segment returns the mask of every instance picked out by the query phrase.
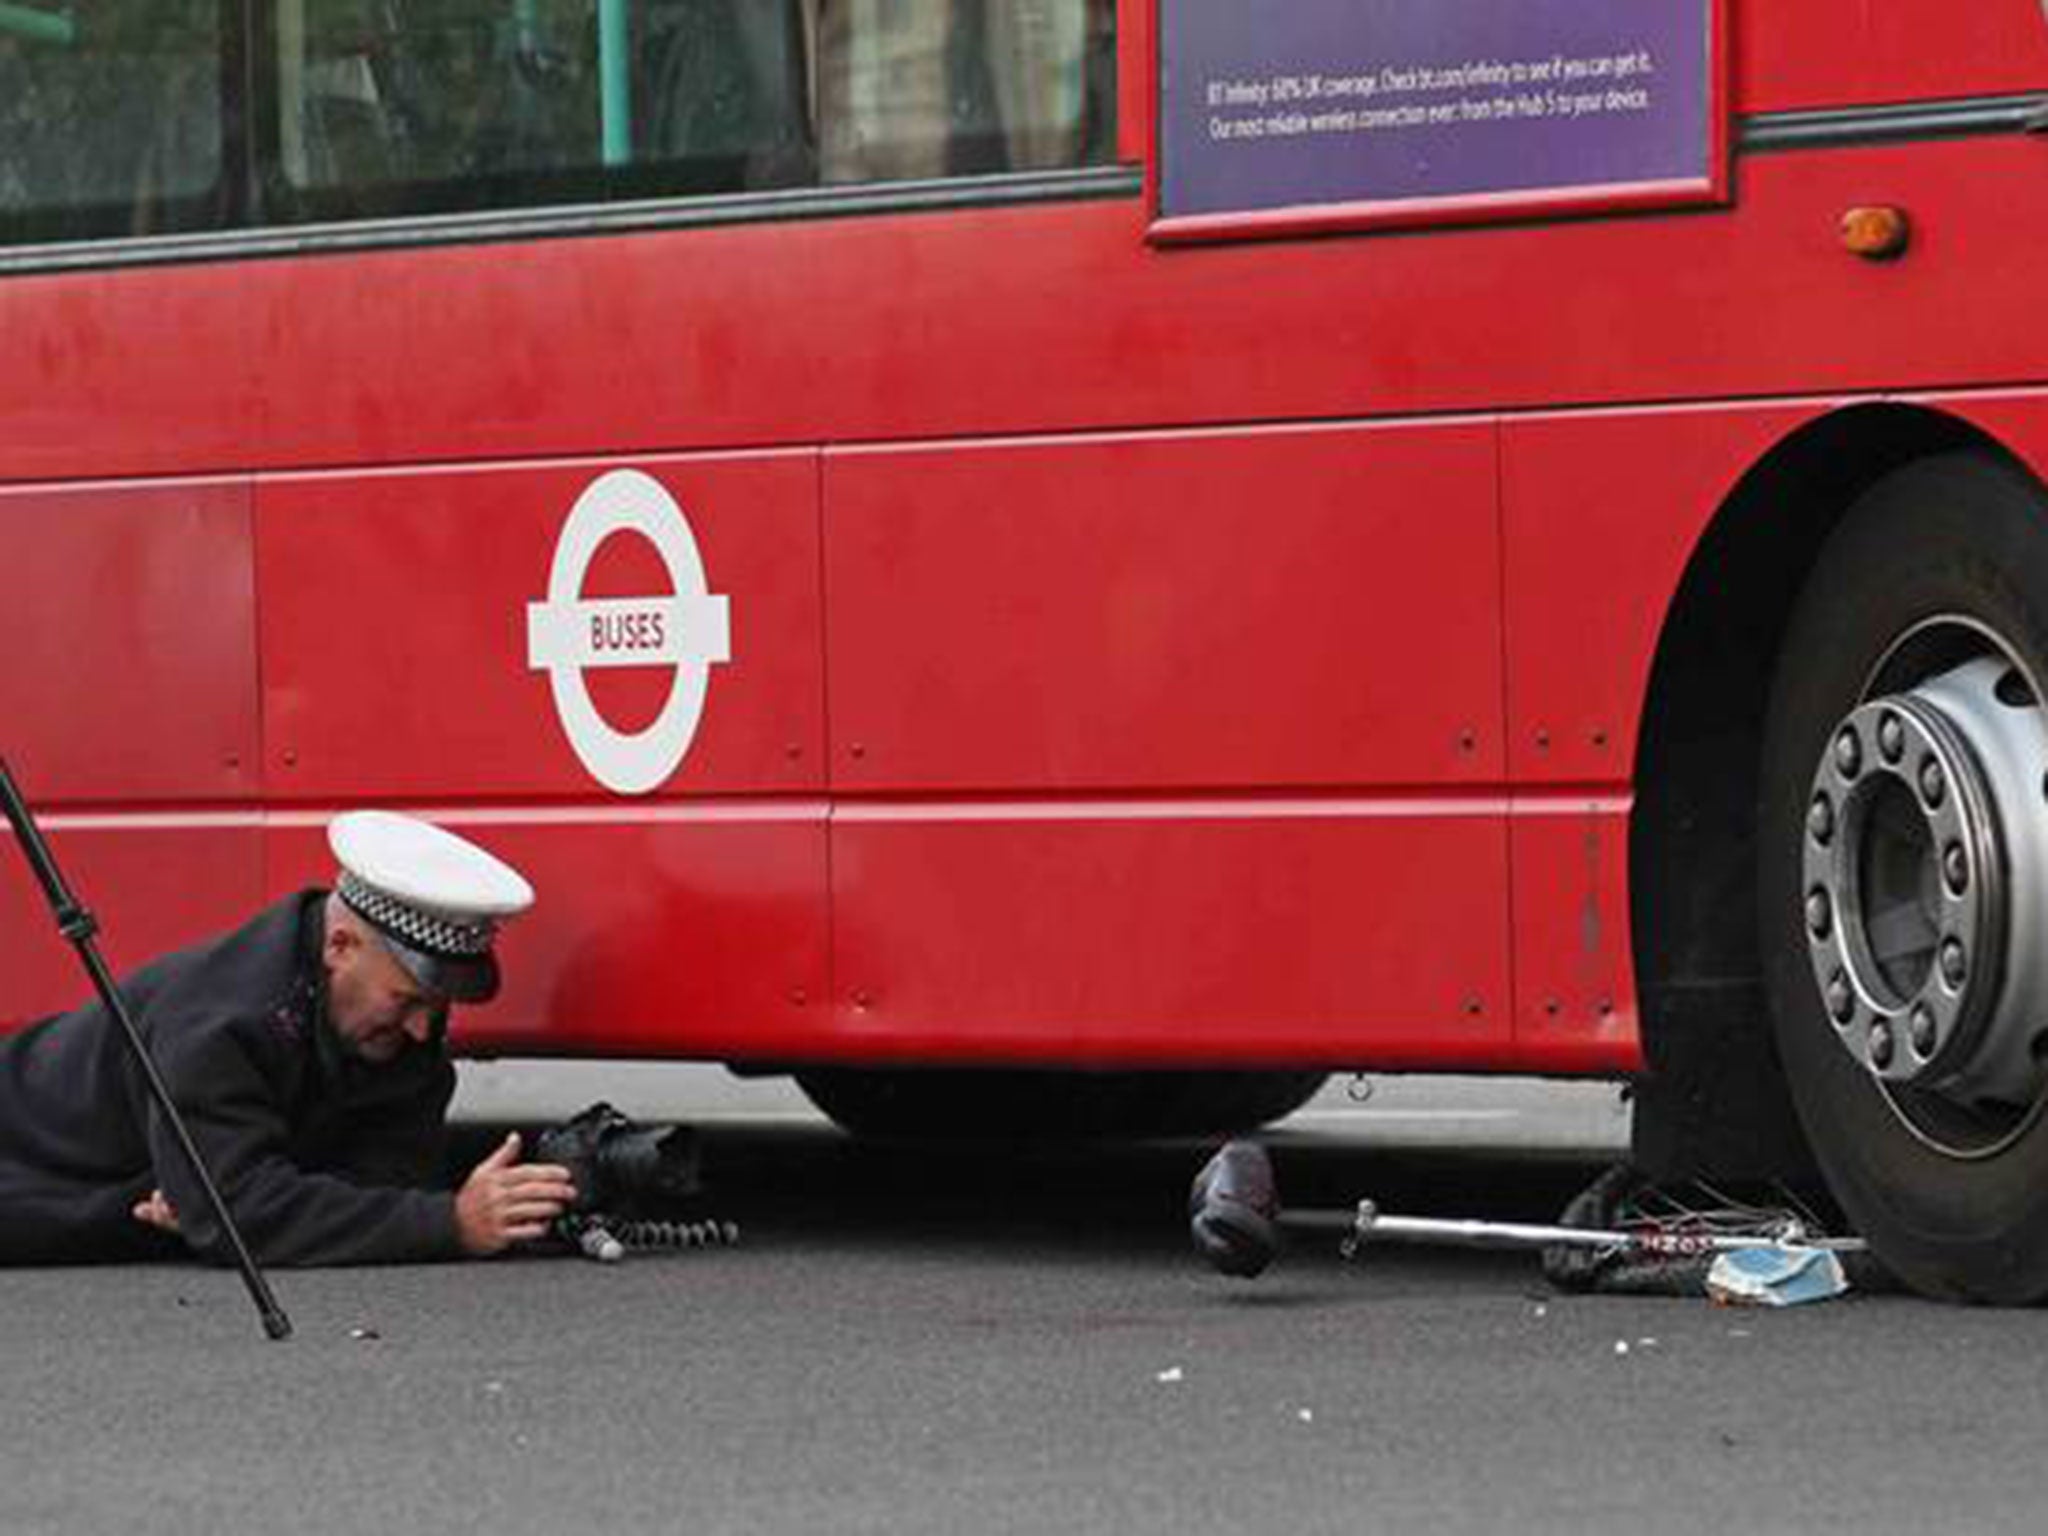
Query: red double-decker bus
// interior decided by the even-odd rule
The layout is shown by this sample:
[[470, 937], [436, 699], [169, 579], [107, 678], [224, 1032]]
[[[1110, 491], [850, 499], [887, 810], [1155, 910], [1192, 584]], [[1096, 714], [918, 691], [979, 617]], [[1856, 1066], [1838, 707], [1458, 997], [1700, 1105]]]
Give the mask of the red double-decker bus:
[[[322, 827], [342, 807], [397, 806], [470, 830], [532, 875], [542, 902], [507, 938], [507, 996], [457, 1028], [473, 1053], [674, 1055], [790, 1072], [849, 1125], [1245, 1123], [1283, 1111], [1334, 1067], [1638, 1077], [1637, 1157], [1652, 1169], [1769, 1172], [1813, 1154], [1858, 1227], [1919, 1287], [1991, 1299], [2048, 1292], [2048, 491], [2048, 351], [2027, 322], [2048, 214], [2048, 22], [2036, 2], [1309, 0], [1256, 8], [1205, 0], [8, 0], [0, 30], [0, 740], [126, 963], [233, 924], [268, 896], [327, 876]], [[80, 991], [19, 860], [0, 860], [0, 1018], [32, 1019]]]

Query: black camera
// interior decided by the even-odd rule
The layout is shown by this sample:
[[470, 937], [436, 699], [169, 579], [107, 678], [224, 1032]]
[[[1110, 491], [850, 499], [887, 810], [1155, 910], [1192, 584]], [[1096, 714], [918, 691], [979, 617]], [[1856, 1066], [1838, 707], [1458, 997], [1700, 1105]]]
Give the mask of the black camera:
[[677, 1125], [642, 1127], [608, 1103], [597, 1103], [535, 1137], [532, 1160], [566, 1166], [577, 1191], [575, 1214], [603, 1213], [605, 1217], [631, 1217], [654, 1214], [692, 1200], [702, 1192], [697, 1136], [691, 1128]]

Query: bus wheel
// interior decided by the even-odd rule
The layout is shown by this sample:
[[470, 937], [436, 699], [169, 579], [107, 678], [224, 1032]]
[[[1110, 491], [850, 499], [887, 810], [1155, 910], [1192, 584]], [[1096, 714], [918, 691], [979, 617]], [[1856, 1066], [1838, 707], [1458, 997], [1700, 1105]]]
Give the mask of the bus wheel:
[[1322, 1072], [1079, 1072], [1036, 1070], [820, 1068], [797, 1073], [797, 1083], [818, 1108], [839, 1125], [858, 1134], [905, 1137], [1066, 1138], [1225, 1134], [1255, 1127], [1288, 1114], [1311, 1098], [1327, 1077]]
[[2032, 480], [1989, 455], [1951, 454], [1915, 462], [1872, 486], [1826, 543], [1796, 606], [1774, 682], [1765, 737], [1759, 827], [1760, 937], [1779, 1050], [1794, 1100], [1832, 1191], [1880, 1259], [1918, 1291], [1958, 1299], [2021, 1303], [2048, 1295], [2048, 732], [2048, 505]]

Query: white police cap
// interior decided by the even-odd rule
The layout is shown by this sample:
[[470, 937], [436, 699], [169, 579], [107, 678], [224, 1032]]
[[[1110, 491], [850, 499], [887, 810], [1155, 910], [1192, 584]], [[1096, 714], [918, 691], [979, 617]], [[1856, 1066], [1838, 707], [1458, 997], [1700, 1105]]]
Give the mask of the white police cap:
[[422, 988], [455, 1001], [478, 1003], [495, 995], [500, 980], [493, 945], [499, 923], [533, 905], [533, 888], [517, 871], [473, 843], [420, 819], [389, 812], [360, 810], [335, 817], [328, 826], [329, 844], [341, 868], [336, 888], [343, 902], [373, 930]]

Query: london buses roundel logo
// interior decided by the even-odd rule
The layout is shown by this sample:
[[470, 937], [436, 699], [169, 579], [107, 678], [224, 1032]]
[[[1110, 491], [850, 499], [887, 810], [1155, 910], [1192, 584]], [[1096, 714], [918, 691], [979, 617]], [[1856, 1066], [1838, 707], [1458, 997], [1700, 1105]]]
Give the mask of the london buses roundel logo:
[[[579, 495], [562, 529], [553, 556], [545, 601], [527, 605], [528, 667], [547, 673], [559, 720], [580, 761], [601, 785], [618, 794], [648, 794], [673, 775], [691, 745], [707, 696], [711, 665], [730, 661], [730, 622], [728, 597], [710, 593], [698, 545], [681, 507], [658, 481], [641, 471], [622, 469], [602, 474]], [[652, 543], [666, 569], [671, 593], [628, 598], [584, 599], [579, 594], [593, 558], [605, 539], [619, 532], [636, 532]], [[615, 730], [595, 707], [583, 675], [588, 668], [671, 667], [671, 688], [659, 715], [641, 732]]]

